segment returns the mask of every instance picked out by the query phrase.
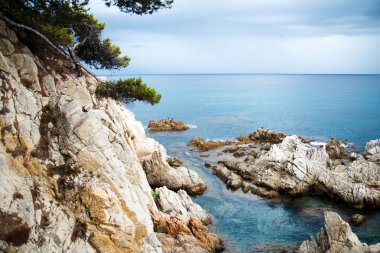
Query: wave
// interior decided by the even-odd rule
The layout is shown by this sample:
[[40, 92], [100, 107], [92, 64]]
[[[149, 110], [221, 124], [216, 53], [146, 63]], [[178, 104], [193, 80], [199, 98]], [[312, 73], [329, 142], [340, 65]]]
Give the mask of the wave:
[[324, 146], [328, 143], [320, 141], [319, 141], [314, 141], [310, 142], [310, 145], [315, 146]]
[[[319, 141], [313, 141], [309, 143], [311, 144], [309, 145], [316, 146], [326, 146], [327, 142]], [[341, 143], [341, 147], [345, 148], [349, 148], [354, 146], [354, 144], [350, 142], [348, 143]]]
[[188, 124], [187, 126], [191, 129], [194, 129], [199, 127], [196, 125], [192, 125]]

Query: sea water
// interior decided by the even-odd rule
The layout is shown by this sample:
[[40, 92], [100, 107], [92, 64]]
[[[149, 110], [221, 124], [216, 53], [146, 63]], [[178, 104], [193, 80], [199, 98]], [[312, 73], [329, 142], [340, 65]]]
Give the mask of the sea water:
[[368, 244], [380, 242], [380, 212], [373, 210], [354, 210], [328, 200], [311, 197], [305, 197], [294, 199], [288, 198], [269, 200], [250, 194], [245, 194], [240, 191], [232, 192], [226, 188], [224, 184], [203, 166], [203, 162], [198, 153], [190, 150], [186, 143], [196, 136], [211, 139], [231, 139], [243, 134], [248, 134], [261, 127], [283, 132], [297, 134], [321, 143], [336, 135], [340, 140], [348, 139], [355, 150], [362, 151], [367, 141], [380, 137], [380, 75], [142, 75], [143, 80], [162, 94], [162, 101], [154, 106], [142, 103], [137, 103], [127, 106], [146, 127], [150, 119], [174, 118], [192, 126], [189, 130], [182, 132], [170, 132], [152, 133], [147, 130], [147, 135], [155, 139], [165, 146], [169, 155], [182, 157], [185, 166], [198, 172], [209, 188], [204, 195], [192, 198], [214, 216], [214, 223], [209, 228], [222, 237], [227, 247], [226, 252], [275, 252], [281, 249], [294, 249], [311, 235], [316, 235], [323, 224], [323, 211], [328, 210], [337, 211], [346, 221], [353, 213], [361, 213], [367, 215], [367, 220], [361, 225], [352, 229], [360, 239]]

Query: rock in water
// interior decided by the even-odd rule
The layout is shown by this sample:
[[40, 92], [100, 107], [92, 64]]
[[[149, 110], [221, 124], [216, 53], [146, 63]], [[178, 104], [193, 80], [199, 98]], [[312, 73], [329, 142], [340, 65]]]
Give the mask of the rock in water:
[[255, 132], [249, 135], [249, 138], [254, 142], [266, 142], [274, 144], [282, 142], [285, 139], [286, 135], [282, 133], [273, 131], [268, 129], [261, 128], [261, 129], [256, 130]]
[[[295, 135], [285, 137], [281, 143], [275, 144], [271, 144], [266, 142], [253, 145], [256, 150], [253, 152], [254, 156], [247, 157], [244, 161], [231, 157], [232, 160], [226, 161], [219, 161], [218, 166], [212, 167], [213, 173], [217, 176], [229, 187], [234, 190], [241, 187], [247, 191], [247, 182], [249, 185], [252, 193], [266, 197], [275, 197], [281, 194], [293, 196], [307, 195], [314, 194], [328, 196], [333, 200], [341, 201], [354, 208], [380, 208], [380, 165], [362, 156], [358, 155], [354, 161], [342, 165], [340, 160], [331, 160], [324, 147], [315, 147], [301, 139]], [[262, 148], [268, 144], [270, 144], [269, 148]]]
[[329, 155], [330, 159], [340, 159], [344, 157], [345, 153], [345, 151], [340, 142], [336, 137], [334, 137], [330, 139], [330, 140], [326, 145], [326, 150]]
[[366, 220], [366, 216], [358, 214], [355, 214], [350, 218], [350, 222], [354, 225], [356, 226], [361, 224], [362, 223]]
[[162, 120], [150, 120], [147, 128], [152, 131], [183, 131], [189, 129], [189, 126], [180, 121], [175, 121], [171, 119], [166, 119]]
[[298, 251], [300, 253], [323, 253], [327, 252], [331, 253], [352, 252], [380, 252], [380, 244], [376, 244], [371, 246], [361, 243], [356, 235], [352, 232], [350, 227], [348, 223], [342, 220], [340, 216], [333, 212], [325, 212], [325, 222], [324, 226], [318, 234], [316, 240], [312, 235], [309, 240], [303, 242], [300, 247]]
[[207, 141], [198, 136], [193, 139], [189, 141], [188, 145], [194, 148], [194, 150], [205, 151], [218, 148], [223, 146], [230, 145], [234, 142], [232, 141]]

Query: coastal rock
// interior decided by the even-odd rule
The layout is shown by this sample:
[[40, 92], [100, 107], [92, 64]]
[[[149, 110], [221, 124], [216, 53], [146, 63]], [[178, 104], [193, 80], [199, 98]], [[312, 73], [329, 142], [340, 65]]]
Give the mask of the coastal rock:
[[[365, 157], [359, 156], [352, 162], [342, 165], [339, 159], [331, 160], [324, 147], [315, 147], [294, 135], [288, 136], [280, 143], [271, 145], [270, 149], [267, 151], [259, 147], [260, 151], [256, 157], [248, 158], [243, 161], [237, 159], [228, 161], [218, 161], [219, 166], [213, 167], [213, 173], [217, 176], [229, 187], [234, 189], [245, 186], [244, 182], [251, 183], [251, 192], [265, 197], [275, 197], [281, 195], [297, 196], [310, 194], [328, 196], [332, 199], [343, 202], [354, 208], [380, 208], [380, 165], [364, 158]], [[259, 145], [265, 145], [265, 143]]]
[[329, 155], [330, 159], [340, 159], [344, 157], [345, 153], [345, 151], [340, 142], [336, 137], [334, 137], [330, 139], [330, 140], [326, 145], [326, 150]]
[[207, 227], [203, 225], [199, 219], [193, 217], [186, 221], [180, 216], [170, 216], [164, 213], [150, 209], [155, 231], [159, 240], [160, 240], [162, 246], [163, 252], [191, 252], [195, 253], [220, 252], [224, 251], [224, 246], [218, 237], [214, 234], [209, 232]]
[[[153, 181], [157, 185], [171, 187], [177, 190], [185, 188], [190, 192], [199, 193], [205, 190], [206, 186], [196, 173], [183, 167], [173, 168], [166, 162], [167, 156], [165, 149], [154, 140], [146, 137], [141, 122], [136, 121], [134, 115], [111, 99], [97, 99], [94, 92], [98, 80], [84, 70], [80, 78], [73, 69], [66, 67], [68, 60], [52, 51], [41, 40], [30, 49], [44, 48], [43, 57], [39, 58], [18, 40], [15, 34], [0, 19], [0, 33], [10, 41], [16, 49], [13, 53], [10, 46], [0, 48], [0, 68], [7, 67], [7, 72], [1, 72], [0, 84], [2, 92], [0, 103], [0, 227], [0, 250], [7, 252], [162, 252], [160, 237], [154, 228], [151, 211], [160, 213], [152, 196], [152, 189], [149, 183]], [[187, 235], [187, 248], [214, 249], [210, 245], [220, 241], [215, 235], [211, 236], [206, 232], [199, 234], [191, 231], [207, 230], [199, 220], [200, 224], [182, 222], [191, 232]], [[179, 194], [182, 208], [205, 221], [204, 214], [182, 190]], [[149, 173], [145, 173], [143, 167], [145, 160], [148, 166]], [[168, 224], [164, 223], [160, 229], [169, 229]], [[156, 172], [161, 179], [152, 180]], [[208, 238], [210, 242], [202, 240], [196, 238]], [[57, 68], [59, 60], [63, 65]]]
[[318, 234], [316, 239], [312, 236], [308, 241], [304, 241], [301, 245], [298, 251], [300, 253], [322, 253], [327, 252], [331, 253], [346, 252], [378, 252], [380, 244], [369, 246], [360, 242], [358, 238], [351, 230], [349, 224], [342, 220], [340, 216], [333, 212], [325, 212], [325, 222], [324, 226]]
[[378, 140], [373, 140], [367, 143], [365, 149], [365, 155], [368, 160], [379, 163], [380, 161], [380, 139], [376, 139]]
[[161, 120], [150, 120], [147, 128], [151, 131], [183, 131], [189, 129], [189, 126], [180, 121], [175, 121], [172, 119], [165, 119]]
[[149, 184], [153, 187], [159, 187], [166, 186], [173, 191], [177, 191], [181, 189], [185, 190], [190, 194], [194, 195], [198, 194], [202, 194], [207, 188], [205, 184], [202, 180], [197, 173], [184, 167], [172, 168], [167, 162], [165, 156], [167, 155], [163, 152], [156, 151], [152, 153], [142, 157], [140, 159], [147, 177]]
[[188, 222], [191, 217], [194, 217], [200, 220], [205, 225], [211, 224], [211, 216], [203, 209], [197, 204], [193, 203], [191, 199], [185, 191], [179, 190], [177, 193], [167, 189], [166, 187], [162, 187], [155, 190], [159, 193], [159, 197], [157, 201], [158, 206], [161, 211], [172, 216], [174, 216], [178, 214], [181, 215], [184, 221]]
[[261, 129], [256, 130], [255, 132], [249, 135], [250, 140], [254, 142], [268, 142], [274, 144], [282, 142], [285, 139], [286, 135], [282, 133], [273, 131], [268, 129], [261, 128]]
[[207, 141], [198, 136], [193, 139], [189, 141], [188, 145], [192, 147], [194, 150], [205, 151], [218, 148], [223, 146], [230, 145], [234, 142], [230, 141], [211, 141], [213, 140]]
[[362, 223], [366, 220], [366, 216], [358, 214], [355, 214], [350, 218], [350, 222], [354, 225], [356, 226], [361, 224]]
[[183, 163], [180, 158], [176, 157], [169, 157], [167, 160], [168, 164], [172, 167], [180, 167], [182, 164]]
[[236, 190], [243, 186], [243, 181], [241, 177], [228, 169], [226, 167], [218, 166], [214, 166], [212, 169], [213, 173], [223, 181], [227, 186], [233, 190]]

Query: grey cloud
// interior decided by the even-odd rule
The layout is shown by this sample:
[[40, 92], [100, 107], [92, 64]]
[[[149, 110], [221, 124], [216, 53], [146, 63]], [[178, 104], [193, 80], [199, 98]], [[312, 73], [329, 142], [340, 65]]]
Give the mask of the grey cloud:
[[316, 1], [294, 0], [287, 1], [259, 0], [250, 1], [246, 0], [229, 1], [225, 0], [190, 0], [191, 4], [184, 4], [184, 0], [177, 0], [171, 10], [165, 10], [150, 16], [131, 16], [124, 13], [110, 13], [102, 16], [113, 29], [134, 29], [140, 31], [163, 33], [184, 33], [193, 32], [201, 34], [210, 34], [217, 35], [221, 33], [247, 33], [258, 36], [314, 36], [338, 34], [375, 34], [380, 32], [380, 5], [378, 0], [322, 0]]

